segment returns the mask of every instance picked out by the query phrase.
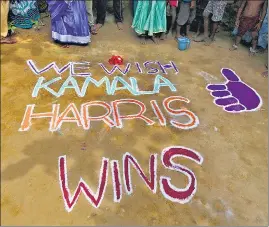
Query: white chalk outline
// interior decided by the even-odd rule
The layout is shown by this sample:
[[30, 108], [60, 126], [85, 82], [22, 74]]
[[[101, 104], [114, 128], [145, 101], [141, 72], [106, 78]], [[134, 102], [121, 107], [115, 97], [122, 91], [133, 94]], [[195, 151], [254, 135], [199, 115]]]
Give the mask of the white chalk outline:
[[55, 72], [59, 75], [60, 75], [65, 72], [69, 67], [70, 70], [72, 63], [73, 62], [69, 62], [66, 64], [61, 68], [59, 68], [55, 62], [52, 62], [50, 63], [46, 66], [40, 70], [37, 69], [36, 65], [33, 60], [29, 59], [31, 60], [26, 60], [27, 64], [31, 70], [35, 75], [39, 75], [48, 71], [52, 68], [53, 68]]
[[[134, 168], [137, 172], [140, 177], [149, 189], [155, 194], [156, 194], [157, 190], [157, 154], [151, 154], [149, 160], [149, 167], [150, 179], [151, 177], [151, 159], [153, 155], [154, 161], [153, 180], [153, 184], [154, 188], [152, 190], [150, 187], [144, 179], [142, 175], [144, 175], [146, 179], [147, 178], [139, 163], [135, 157], [131, 154], [128, 152], [127, 152], [123, 155], [122, 159], [123, 167], [123, 173], [125, 192], [126, 190], [127, 195], [131, 195], [133, 192], [133, 188], [131, 179], [130, 162]], [[128, 178], [130, 186], [130, 190], [128, 190], [125, 173], [127, 173]], [[128, 157], [128, 169], [126, 171], [125, 166], [125, 161]], [[139, 166], [139, 168], [136, 168], [136, 165], [132, 162], [134, 161]], [[133, 160], [129, 161], [130, 159], [131, 157]], [[140, 173], [142, 172], [143, 174]]]
[[[206, 88], [209, 92], [210, 90], [210, 95], [214, 98], [213, 103], [218, 106], [221, 106], [224, 111], [230, 113], [236, 113], [247, 112], [251, 112], [258, 111], [261, 107], [263, 105], [263, 101], [261, 97], [256, 90], [241, 80], [241, 78], [237, 75], [235, 71], [229, 68], [222, 68], [221, 71], [222, 76], [224, 77], [223, 74], [223, 70], [229, 70], [233, 72], [238, 78], [238, 81], [229, 81], [225, 76], [226, 82], [222, 83], [214, 84], [208, 84]], [[225, 98], [232, 97], [238, 100], [238, 104], [236, 103], [235, 103], [228, 105], [224, 106], [216, 104], [216, 99], [220, 99], [220, 97], [216, 98], [216, 97], [212, 95], [212, 90], [208, 89], [208, 86], [213, 85], [224, 85], [226, 88], [227, 90], [227, 86], [226, 85], [230, 82], [239, 82], [245, 85], [249, 88], [257, 95], [260, 100], [260, 104], [255, 108], [250, 110], [247, 110], [246, 106], [245, 106], [241, 103], [239, 101], [236, 97], [230, 96], [225, 96]], [[240, 105], [244, 107], [245, 108], [244, 110], [234, 111], [227, 111], [226, 108], [228, 108], [234, 105]], [[213, 90], [215, 91], [219, 91], [219, 90]], [[225, 90], [221, 90], [220, 91], [224, 91]]]
[[[169, 111], [169, 109], [173, 110], [170, 106], [170, 102], [175, 101], [181, 101], [186, 103], [190, 103], [190, 101], [189, 99], [182, 96], [170, 96], [166, 98], [165, 98], [162, 103], [164, 108], [170, 115], [175, 116], [183, 116], [183, 115], [187, 116], [190, 120], [189, 122], [185, 123], [186, 124], [184, 125], [189, 124], [193, 121], [192, 120], [187, 114], [183, 112], [184, 113], [175, 114]], [[193, 115], [195, 119], [195, 123], [193, 126], [185, 127], [187, 126], [182, 127], [175, 124], [173, 119], [171, 120], [170, 121], [171, 125], [177, 128], [185, 130], [189, 130], [198, 127], [198, 126], [200, 123], [199, 119], [197, 115], [191, 111], [187, 109], [177, 109], [180, 110], [185, 111], [190, 113], [193, 114]], [[173, 100], [169, 100], [168, 104], [167, 102], [167, 108], [165, 105], [166, 100], [168, 100], [169, 99], [175, 99]], [[182, 122], [181, 124], [183, 124]], [[187, 100], [184, 100], [185, 99]]]
[[[57, 119], [55, 123], [57, 123], [59, 124], [57, 126], [57, 124], [55, 125], [55, 129], [52, 131], [56, 131], [61, 128], [61, 127], [64, 122], [73, 123], [73, 122], [78, 124], [76, 125], [79, 127], [83, 127], [84, 129], [85, 125], [83, 119], [82, 115], [81, 117], [81, 112], [79, 112], [77, 107], [75, 103], [71, 103], [64, 109], [65, 110], [58, 115], [57, 114]], [[67, 117], [67, 116], [70, 112], [71, 111], [74, 117]], [[63, 114], [68, 108], [70, 108], [66, 114], [63, 117], [62, 116]], [[78, 113], [79, 118], [78, 119], [75, 117]], [[58, 123], [58, 120], [62, 117], [60, 122]], [[81, 126], [79, 122], [79, 121], [81, 121]]]
[[[85, 103], [81, 104], [81, 112], [82, 118], [84, 122], [84, 130], [89, 130], [90, 128], [90, 121], [102, 121], [111, 128], [113, 128], [115, 125], [115, 122], [108, 116], [110, 116], [112, 112], [112, 108], [107, 102], [103, 101], [94, 100], [96, 101], [92, 101]], [[92, 106], [99, 106], [103, 107], [108, 111], [105, 114], [97, 117], [93, 117], [89, 116], [89, 110], [87, 109]], [[110, 125], [108, 121], [104, 118], [109, 118], [109, 119], [114, 125]], [[84, 109], [87, 108], [86, 115], [86, 120], [84, 117]], [[105, 108], [109, 107], [109, 109], [107, 109]], [[90, 120], [87, 118], [91, 118]], [[102, 119], [99, 119], [100, 118]]]
[[[184, 204], [188, 203], [193, 197], [195, 194], [197, 190], [197, 179], [193, 171], [184, 166], [177, 164], [173, 161], [174, 158], [179, 157], [183, 157], [193, 161], [200, 165], [202, 164], [204, 159], [203, 158], [198, 152], [192, 149], [182, 146], [171, 146], [164, 149], [163, 150], [161, 156], [161, 160], [164, 167], [168, 169], [176, 171], [181, 173], [188, 177], [188, 185], [184, 188], [178, 188], [171, 184], [171, 177], [160, 176], [159, 182], [160, 188], [160, 190], [165, 198], [173, 202]], [[194, 185], [194, 189], [191, 194], [187, 198], [183, 199], [177, 199], [172, 197], [167, 194], [166, 193], [163, 187], [162, 180], [167, 180], [168, 185], [175, 191], [181, 192], [184, 191], [190, 187], [191, 183], [191, 178], [189, 174], [181, 170], [180, 168], [185, 169], [192, 173], [195, 180]], [[171, 149], [174, 149], [172, 148], [186, 149], [196, 154], [200, 159], [200, 161], [198, 161], [188, 156], [182, 155], [176, 154], [178, 155], [173, 155], [171, 159], [170, 160], [173, 166], [171, 167], [167, 167], [164, 163], [163, 158], [165, 153]]]
[[[59, 181], [60, 186], [62, 193], [62, 195], [67, 212], [71, 212], [76, 204], [80, 196], [81, 192], [83, 192], [84, 196], [93, 207], [98, 208], [102, 202], [106, 189], [108, 177], [109, 166], [109, 159], [103, 157], [102, 159], [102, 163], [99, 174], [99, 182], [96, 193], [93, 193], [92, 191], [82, 177], [81, 177], [75, 190], [75, 192], [73, 196], [72, 195], [70, 200], [70, 193], [71, 195], [68, 185], [68, 177], [67, 172], [66, 155], [63, 156], [60, 156], [58, 159]], [[99, 193], [100, 193], [100, 188], [102, 177], [104, 171], [103, 171], [105, 163], [106, 163], [107, 167], [105, 174], [105, 178], [104, 189], [100, 199], [97, 205], [90, 199], [86, 193], [83, 188], [80, 187], [81, 182], [84, 185], [86, 189], [94, 198], [97, 201]], [[64, 193], [61, 176], [61, 164], [60, 166], [61, 159], [63, 159], [64, 165], [64, 171], [65, 185], [65, 189], [68, 194], [68, 199], [70, 203], [71, 207], [67, 202]], [[77, 190], [79, 190], [79, 192], [74, 202], [74, 197], [76, 194]]]
[[[34, 113], [33, 112], [34, 109], [36, 105], [34, 104], [28, 104], [26, 107], [23, 119], [21, 123], [21, 127], [18, 130], [18, 131], [23, 132], [23, 131], [27, 131], [31, 128], [32, 124], [32, 120], [33, 118], [37, 119], [46, 118], [51, 118], [49, 125], [49, 131], [52, 132], [56, 131], [58, 130], [53, 128], [55, 128], [53, 124], [58, 119], [60, 104], [52, 104], [52, 112]], [[29, 126], [23, 130], [22, 127], [26, 117], [27, 112], [28, 114], [28, 109], [30, 108], [30, 113]], [[51, 116], [43, 116], [40, 114], [48, 114], [50, 113], [53, 115]], [[38, 116], [33, 116], [31, 115], [36, 115], [39, 114]], [[55, 116], [55, 121], [53, 121], [53, 119]]]
[[109, 71], [105, 66], [103, 63], [98, 63], [98, 64], [103, 70], [107, 75], [111, 75], [115, 73], [116, 71], [120, 71], [121, 74], [124, 75], [128, 74], [130, 70], [131, 64], [132, 63], [127, 63], [126, 67], [124, 67], [126, 68], [122, 70], [119, 66], [120, 65], [113, 65], [112, 69]]
[[[112, 176], [113, 189], [114, 195], [114, 201], [115, 203], [119, 203], [121, 201], [123, 192], [122, 187], [120, 171], [119, 165], [119, 161], [117, 160], [111, 160], [110, 163], [111, 170]], [[117, 188], [116, 186], [114, 170], [114, 164], [115, 164], [118, 170], [119, 187], [120, 193], [120, 197], [118, 200], [117, 195], [116, 188]]]
[[[143, 115], [147, 110], [146, 105], [142, 102], [138, 100], [134, 99], [118, 99], [113, 101], [112, 100], [111, 104], [113, 112], [113, 118], [115, 122], [115, 127], [119, 128], [123, 128], [123, 119], [128, 120], [138, 119], [142, 120], [149, 126], [154, 124], [156, 123], [147, 117]], [[129, 117], [127, 118], [122, 118], [118, 106], [118, 104], [123, 104], [123, 103], [132, 104], [134, 103], [138, 105], [141, 109], [139, 113], [134, 115], [135, 114], [128, 115], [124, 117]], [[118, 127], [116, 119], [116, 113], [117, 113], [120, 125]], [[146, 122], [144, 118], [145, 118], [153, 123], [150, 123]], [[144, 112], [141, 106], [141, 105], [138, 104], [142, 104], [143, 108], [144, 106]], [[116, 103], [116, 107], [115, 109], [113, 103]], [[120, 103], [119, 102], [120, 100]]]
[[[150, 103], [153, 110], [153, 111], [157, 117], [159, 121], [161, 126], [166, 126], [166, 122], [167, 122], [165, 117], [162, 112], [156, 100], [151, 100]], [[157, 110], [158, 110], [160, 114], [164, 121], [164, 123], [162, 123], [159, 117], [159, 113], [158, 115]]]

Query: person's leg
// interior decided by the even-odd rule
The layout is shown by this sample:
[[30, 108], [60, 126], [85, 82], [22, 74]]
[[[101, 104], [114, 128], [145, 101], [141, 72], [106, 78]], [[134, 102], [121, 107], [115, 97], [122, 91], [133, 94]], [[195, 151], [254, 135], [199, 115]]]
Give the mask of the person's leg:
[[104, 25], [106, 16], [106, 12], [107, 0], [97, 0], [96, 5], [97, 13], [96, 28], [96, 32]]
[[245, 17], [242, 17], [240, 20], [240, 21], [237, 34], [235, 40], [234, 44], [233, 44], [232, 48], [230, 48], [231, 51], [239, 49], [238, 48], [238, 46], [242, 39], [242, 38], [244, 35], [249, 29], [249, 21], [248, 21], [249, 19]]
[[176, 31], [176, 39], [177, 39], [181, 37], [181, 33], [179, 32], [181, 32], [181, 28], [182, 26], [177, 24]]
[[213, 21], [212, 31], [210, 37], [212, 41], [214, 40], [215, 36], [216, 32], [217, 34], [218, 25], [219, 27], [219, 22], [215, 22]]
[[139, 35], [140, 41], [140, 43], [143, 45], [147, 44], [146, 43], [146, 36], [142, 35], [140, 37]]
[[208, 40], [209, 38], [209, 17], [211, 13], [212, 15], [213, 11], [213, 2], [211, 1], [209, 1], [203, 13], [204, 29], [204, 34], [200, 37], [195, 38], [194, 41], [198, 42], [202, 42]]
[[167, 19], [167, 28], [166, 35], [169, 33], [172, 25], [172, 16], [168, 16], [166, 17]]
[[193, 39], [197, 39], [198, 35], [199, 36], [201, 32], [201, 28], [203, 23], [203, 19], [199, 16], [198, 18], [197, 16], [197, 28], [196, 32], [193, 36]]
[[3, 38], [7, 37], [8, 33], [8, 19], [9, 5], [9, 1], [2, 1], [0, 2], [1, 6], [1, 39], [3, 36]]
[[93, 8], [92, 0], [86, 0], [86, 8], [88, 16], [88, 23], [91, 29], [91, 34], [96, 34], [94, 23]]
[[9, 5], [9, 1], [2, 1], [0, 2], [1, 8], [1, 36], [0, 43], [3, 44], [12, 44], [16, 43], [16, 40], [10, 37], [6, 37], [8, 36], [8, 19]]
[[154, 35], [150, 37], [153, 42], [158, 45], [159, 43], [158, 37], [156, 37], [156, 34], [152, 34]]
[[181, 27], [187, 23], [189, 19], [190, 15], [190, 4], [188, 3], [181, 2], [180, 6], [180, 10], [178, 14], [178, 17], [176, 23], [177, 23], [176, 32], [176, 40], [181, 37]]
[[266, 62], [265, 66], [267, 70], [262, 73], [263, 78], [264, 77], [268, 77], [268, 64]]
[[92, 2], [93, 4], [92, 0], [86, 0], [86, 8], [88, 16], [88, 24], [91, 26], [95, 25], [94, 24], [93, 10], [93, 6]]
[[217, 2], [213, 2], [213, 14], [212, 19], [213, 25], [211, 34], [209, 42], [206, 44], [209, 44], [214, 41], [215, 37], [215, 35], [219, 27], [219, 23], [222, 19], [224, 14], [227, 3], [224, 1], [215, 1]]
[[209, 17], [204, 17], [204, 38], [208, 38], [209, 36]]
[[257, 31], [253, 31], [251, 34], [252, 38], [252, 48], [250, 48], [250, 53], [252, 54], [256, 54], [257, 52], [256, 47], [257, 49], [258, 36], [258, 32]]
[[171, 7], [171, 11], [172, 17], [171, 26], [169, 30], [169, 33], [171, 30], [171, 34], [173, 32], [173, 28], [175, 24], [177, 13], [177, 7], [173, 6]]
[[115, 19], [118, 29], [121, 30], [123, 29], [123, 11], [122, 0], [113, 0], [113, 7]]
[[186, 30], [186, 35], [188, 38], [189, 35], [190, 27], [196, 16], [196, 9], [194, 8], [192, 9], [190, 9], [190, 15], [189, 19], [187, 23]]
[[235, 41], [232, 47], [232, 48], [229, 49], [231, 50], [237, 50], [238, 48], [238, 46], [242, 39], [242, 36], [237, 35], [235, 39]]
[[170, 16], [169, 12], [166, 17], [166, 28], [167, 28], [166, 32], [161, 33], [160, 40], [165, 40], [167, 38], [167, 34], [169, 33], [171, 25], [172, 17], [173, 16]]

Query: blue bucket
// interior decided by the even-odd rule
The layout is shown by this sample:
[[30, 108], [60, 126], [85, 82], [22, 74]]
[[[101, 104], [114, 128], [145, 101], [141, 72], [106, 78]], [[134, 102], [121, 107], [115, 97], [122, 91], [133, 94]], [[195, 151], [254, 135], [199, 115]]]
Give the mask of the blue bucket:
[[183, 37], [182, 38], [178, 38], [178, 49], [182, 51], [186, 50], [187, 49], [190, 47], [190, 42], [191, 42], [189, 38]]

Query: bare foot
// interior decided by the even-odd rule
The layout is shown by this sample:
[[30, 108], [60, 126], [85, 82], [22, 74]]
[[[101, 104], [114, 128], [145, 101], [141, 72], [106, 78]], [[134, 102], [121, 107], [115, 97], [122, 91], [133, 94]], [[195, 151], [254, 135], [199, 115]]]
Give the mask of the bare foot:
[[174, 36], [176, 37], [174, 38], [177, 43], [178, 41], [178, 39], [183, 37], [180, 35], [176, 35], [178, 36]]
[[103, 24], [96, 24], [95, 27], [95, 29], [94, 29], [96, 33], [97, 34], [99, 30], [103, 27]]
[[210, 38], [206, 38], [204, 41], [206, 46], [207, 46], [211, 45], [214, 41], [214, 39]]
[[199, 38], [197, 37], [201, 34], [199, 33], [197, 33], [193, 35], [192, 38], [194, 39]]
[[97, 34], [96, 30], [96, 26], [95, 25], [91, 25], [93, 26], [90, 26], [91, 33], [92, 35], [96, 35]]
[[159, 39], [153, 35], [151, 38], [154, 43], [158, 45], [159, 43]]
[[234, 44], [233, 45], [229, 50], [232, 51], [234, 51], [238, 49], [238, 46]]
[[10, 37], [4, 37], [6, 38], [1, 38], [1, 44], [15, 44], [17, 41], [14, 39]]
[[253, 47], [250, 47], [249, 52], [249, 56], [255, 56], [257, 54], [257, 50], [252, 48]]
[[63, 48], [67, 48], [71, 47], [67, 44], [65, 44], [60, 46]]
[[123, 30], [123, 23], [122, 22], [118, 22], [116, 23], [119, 30]]
[[44, 26], [46, 25], [41, 18], [38, 20], [39, 25]]
[[141, 36], [140, 39], [140, 43], [143, 45], [147, 44], [146, 43], [146, 37], [145, 36]]
[[51, 17], [50, 16], [49, 12], [45, 12], [41, 14], [42, 16], [41, 17], [42, 19], [47, 17]]
[[167, 38], [167, 34], [164, 32], [163, 32], [160, 37], [160, 40], [165, 40]]
[[214, 41], [216, 41], [215, 35], [213, 38], [212, 35], [211, 35], [208, 37]]
[[268, 77], [268, 70], [264, 72], [262, 74], [263, 77]]
[[34, 27], [33, 25], [34, 30], [39, 31], [40, 30], [40, 26], [39, 25], [35, 25]]
[[207, 37], [203, 35], [194, 39], [195, 42], [204, 42], [208, 39], [210, 38], [208, 37]]

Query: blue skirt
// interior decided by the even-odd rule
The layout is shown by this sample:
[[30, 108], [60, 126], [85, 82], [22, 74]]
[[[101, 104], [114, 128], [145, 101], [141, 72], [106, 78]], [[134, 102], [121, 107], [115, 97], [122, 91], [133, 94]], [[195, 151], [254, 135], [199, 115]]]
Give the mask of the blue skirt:
[[85, 0], [61, 1], [63, 0], [48, 0], [48, 9], [51, 15], [51, 19], [52, 37], [55, 41], [62, 43], [71, 44], [80, 44], [84, 45], [90, 43], [90, 31], [88, 23], [88, 19]]

